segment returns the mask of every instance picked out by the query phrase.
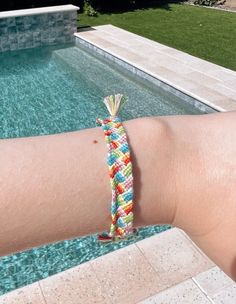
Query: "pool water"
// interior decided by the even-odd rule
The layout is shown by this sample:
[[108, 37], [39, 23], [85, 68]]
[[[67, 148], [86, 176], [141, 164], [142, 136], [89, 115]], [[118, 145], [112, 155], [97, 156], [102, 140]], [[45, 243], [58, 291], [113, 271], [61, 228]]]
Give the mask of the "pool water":
[[129, 97], [129, 102], [121, 113], [122, 119], [129, 119], [142, 116], [178, 114], [199, 114], [199, 110], [184, 102], [179, 98], [159, 88], [151, 88], [146, 86], [143, 80], [139, 82], [116, 71], [111, 67], [75, 46], [60, 48], [44, 48], [7, 53], [0, 53], [0, 87], [1, 91], [0, 98], [0, 138], [18, 137], [66, 132], [95, 126], [95, 119], [99, 116], [103, 117], [108, 114], [102, 103], [103, 97], [110, 94], [122, 93]]
[[[110, 94], [122, 93], [129, 97], [129, 101], [121, 112], [120, 117], [124, 120], [142, 116], [180, 114], [198, 114], [203, 112], [170, 93], [146, 83], [144, 80], [135, 78], [128, 72], [114, 69], [113, 64], [109, 65], [91, 54], [84, 51], [73, 45], [67, 45], [12, 52], [0, 53], [0, 138], [9, 138], [41, 135], [72, 131], [95, 126], [95, 118], [108, 116], [106, 110], [102, 103], [103, 97]], [[131, 240], [113, 244], [102, 245], [97, 242], [95, 235], [57, 243], [0, 258], [0, 294], [28, 284], [79, 264], [134, 242]], [[153, 226], [140, 229], [139, 240], [170, 228], [169, 226]]]

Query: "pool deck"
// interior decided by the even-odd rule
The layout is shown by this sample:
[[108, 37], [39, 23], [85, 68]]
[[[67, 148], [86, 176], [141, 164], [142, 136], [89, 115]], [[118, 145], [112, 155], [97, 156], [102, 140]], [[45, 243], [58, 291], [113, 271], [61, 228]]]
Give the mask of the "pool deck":
[[86, 28], [77, 33], [76, 36], [113, 55], [118, 58], [123, 60], [174, 87], [187, 94], [220, 111], [231, 111], [236, 110], [236, 72], [193, 56], [140, 36], [129, 32], [111, 25], [103, 25], [87, 29]]
[[[0, 304], [65, 304], [94, 303], [155, 304], [188, 304], [192, 303], [199, 304], [211, 303], [220, 304], [236, 304], [236, 284], [227, 276], [210, 260], [200, 250], [181, 229], [174, 228], [143, 240], [45, 279], [8, 293], [0, 297]], [[224, 68], [158, 43], [130, 33], [110, 25], [96, 27], [92, 30], [84, 30], [76, 34], [80, 38], [149, 73], [176, 88], [198, 99], [220, 111], [229, 111], [236, 110], [236, 72]]]
[[236, 303], [236, 284], [208, 259], [182, 230], [174, 228], [161, 233], [90, 261], [22, 288], [15, 290], [0, 297], [0, 304], [60, 304], [109, 303], [132, 304], [136, 303], [143, 304], [188, 304], [192, 303], [199, 304], [221, 303], [226, 304]]

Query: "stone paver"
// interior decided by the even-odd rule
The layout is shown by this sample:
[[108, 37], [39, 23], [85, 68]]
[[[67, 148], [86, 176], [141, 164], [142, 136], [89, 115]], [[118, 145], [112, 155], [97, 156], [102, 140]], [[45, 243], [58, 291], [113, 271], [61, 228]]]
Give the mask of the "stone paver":
[[197, 304], [208, 304], [212, 303], [206, 296], [194, 283], [191, 279], [181, 283], [158, 294], [145, 300], [140, 302], [139, 304], [188, 304], [192, 303]]
[[229, 111], [236, 110], [236, 72], [217, 65], [153, 41], [129, 32], [111, 25], [94, 26], [89, 32], [84, 30], [75, 34], [78, 38], [96, 46], [111, 54], [148, 73], [161, 80], [208, 105], [220, 111]]
[[201, 273], [193, 278], [194, 282], [210, 297], [213, 297], [221, 291], [227, 288], [228, 287], [235, 285], [236, 287], [236, 283], [230, 278], [218, 267], [213, 267], [213, 268], [205, 272]]
[[47, 304], [68, 304], [99, 303], [111, 303], [103, 289], [102, 291], [101, 285], [89, 263], [86, 263], [81, 265], [55, 275], [54, 275], [49, 278], [39, 281], [43, 294]]
[[212, 297], [214, 303], [217, 304], [235, 304], [236, 302], [236, 286], [234, 285], [223, 290], [219, 293]]
[[193, 243], [175, 228], [170, 230], [163, 234], [157, 235], [151, 238], [149, 238], [137, 243], [137, 245], [153, 267], [160, 276], [163, 283], [165, 283], [168, 287], [176, 284], [194, 276], [194, 275], [213, 267], [215, 265], [207, 257], [202, 255], [192, 244]]
[[110, 296], [112, 303], [124, 303], [129, 304], [135, 303], [142, 299], [154, 294], [167, 287], [160, 276], [155, 271], [140, 251], [134, 244], [130, 246], [126, 247], [119, 250], [103, 256], [90, 262], [95, 273], [103, 287], [105, 292]]
[[6, 294], [2, 296], [0, 296], [0, 304], [46, 304], [39, 285], [38, 283], [34, 283], [34, 284], [29, 285], [19, 289], [13, 291]]

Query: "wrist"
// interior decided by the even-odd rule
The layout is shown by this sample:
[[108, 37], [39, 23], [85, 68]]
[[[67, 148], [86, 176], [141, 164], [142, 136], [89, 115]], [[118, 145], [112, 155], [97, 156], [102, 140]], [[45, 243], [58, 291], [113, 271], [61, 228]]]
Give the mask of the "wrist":
[[133, 165], [134, 183], [134, 226], [142, 226], [158, 224], [171, 224], [175, 216], [176, 205], [175, 192], [175, 181], [174, 181], [171, 173], [174, 156], [173, 153], [172, 140], [172, 132], [167, 120], [161, 117], [152, 117], [148, 118], [142, 118], [129, 121], [124, 124], [127, 131], [128, 139], [131, 149], [131, 157]]

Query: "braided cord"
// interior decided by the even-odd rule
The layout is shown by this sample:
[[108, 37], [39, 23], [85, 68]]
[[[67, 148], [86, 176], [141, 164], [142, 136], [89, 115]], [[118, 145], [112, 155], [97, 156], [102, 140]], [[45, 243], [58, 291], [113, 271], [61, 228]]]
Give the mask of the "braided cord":
[[133, 227], [133, 185], [132, 164], [130, 160], [130, 152], [128, 143], [126, 133], [121, 121], [118, 117], [111, 117], [105, 120], [97, 119], [97, 124], [101, 126], [104, 132], [106, 142], [108, 150], [107, 162], [109, 169], [110, 182], [112, 191], [111, 214], [111, 222], [110, 231], [99, 235], [98, 239], [103, 242], [112, 241], [134, 235], [138, 232]]

